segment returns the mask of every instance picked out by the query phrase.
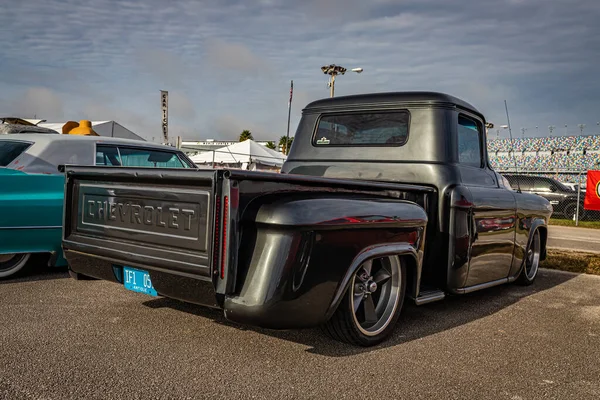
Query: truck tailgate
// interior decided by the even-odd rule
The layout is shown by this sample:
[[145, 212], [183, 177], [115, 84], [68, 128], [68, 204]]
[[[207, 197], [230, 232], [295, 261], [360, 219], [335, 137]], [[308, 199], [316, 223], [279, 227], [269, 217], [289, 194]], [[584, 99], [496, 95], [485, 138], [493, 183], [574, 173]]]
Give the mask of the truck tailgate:
[[[66, 177], [63, 248], [68, 251], [90, 254], [112, 261], [119, 265], [141, 266], [158, 271], [165, 269], [182, 275], [211, 278], [211, 249], [214, 214], [213, 200], [216, 176], [215, 171], [182, 170], [147, 168], [116, 169], [109, 167], [66, 167]], [[165, 174], [168, 170], [168, 181]]]

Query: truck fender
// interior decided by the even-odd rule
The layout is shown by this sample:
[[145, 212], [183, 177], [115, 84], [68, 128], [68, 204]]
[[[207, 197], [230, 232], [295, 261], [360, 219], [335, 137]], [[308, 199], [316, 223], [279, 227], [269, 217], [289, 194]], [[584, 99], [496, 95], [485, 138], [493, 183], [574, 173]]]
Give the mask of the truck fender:
[[326, 313], [326, 319], [329, 319], [337, 309], [349, 287], [353, 275], [363, 263], [370, 259], [388, 256], [409, 257], [413, 261], [407, 267], [407, 279], [411, 279], [410, 285], [407, 284], [407, 292], [411, 286], [415, 292], [410, 294], [418, 297], [418, 292], [423, 256], [423, 251], [408, 243], [389, 243], [381, 245], [371, 246], [363, 250], [355, 257], [340, 283], [332, 301]]
[[262, 224], [279, 226], [310, 227], [316, 230], [368, 228], [402, 228], [425, 227], [428, 218], [424, 209], [416, 203], [410, 201], [394, 199], [359, 197], [342, 197], [328, 195], [314, 198], [295, 198], [291, 196], [286, 198], [279, 198], [271, 203], [261, 204], [254, 221], [258, 224]]
[[[423, 208], [414, 202], [349, 194], [338, 196], [331, 194], [313, 194], [309, 197], [280, 195], [276, 198], [264, 199], [255, 206], [255, 215], [249, 207], [241, 218], [255, 223], [256, 231], [250, 230], [246, 246], [252, 246], [252, 252], [243, 258], [236, 291], [225, 296], [223, 307], [227, 319], [273, 329], [307, 328], [317, 326], [327, 321], [343, 297], [355, 271], [364, 261], [378, 256], [393, 255], [409, 257], [409, 276], [415, 279], [419, 278], [427, 216]], [[409, 286], [418, 287], [408, 278]], [[332, 247], [336, 248], [336, 253], [330, 252]]]

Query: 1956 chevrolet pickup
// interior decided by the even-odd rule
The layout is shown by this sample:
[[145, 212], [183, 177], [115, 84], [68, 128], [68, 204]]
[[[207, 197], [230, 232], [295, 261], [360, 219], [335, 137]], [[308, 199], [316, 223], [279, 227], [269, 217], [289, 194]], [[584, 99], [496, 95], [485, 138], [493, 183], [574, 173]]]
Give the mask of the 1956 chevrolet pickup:
[[384, 341], [394, 329], [406, 297], [419, 305], [505, 283], [531, 284], [535, 280], [540, 260], [546, 257], [547, 223], [553, 208], [540, 196], [515, 191], [488, 164], [484, 116], [468, 103], [446, 94], [425, 92], [400, 92], [348, 96], [314, 101], [304, 108], [290, 153], [280, 174], [234, 170], [160, 169], [65, 166], [65, 206], [62, 244], [72, 277], [90, 276], [119, 283], [127, 289], [223, 309], [226, 319], [276, 330], [320, 326], [334, 338], [364, 347]]

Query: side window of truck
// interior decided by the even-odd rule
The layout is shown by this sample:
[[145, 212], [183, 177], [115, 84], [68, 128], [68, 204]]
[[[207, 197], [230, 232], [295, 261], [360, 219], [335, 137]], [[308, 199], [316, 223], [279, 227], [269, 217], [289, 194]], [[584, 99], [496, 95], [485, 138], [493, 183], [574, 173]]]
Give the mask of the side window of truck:
[[458, 151], [459, 163], [465, 165], [476, 167], [482, 167], [481, 134], [480, 124], [479, 124], [474, 120], [459, 114], [458, 121], [458, 127], [457, 131], [458, 141]]

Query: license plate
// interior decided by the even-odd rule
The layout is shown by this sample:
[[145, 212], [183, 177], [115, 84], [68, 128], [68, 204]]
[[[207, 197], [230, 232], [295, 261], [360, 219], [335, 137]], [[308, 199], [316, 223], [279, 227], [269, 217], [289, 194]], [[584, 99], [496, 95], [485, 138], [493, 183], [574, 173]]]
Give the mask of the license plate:
[[149, 273], [146, 271], [132, 268], [128, 267], [123, 267], [124, 287], [129, 290], [136, 292], [143, 293], [153, 296], [158, 296], [158, 295], [152, 284]]

